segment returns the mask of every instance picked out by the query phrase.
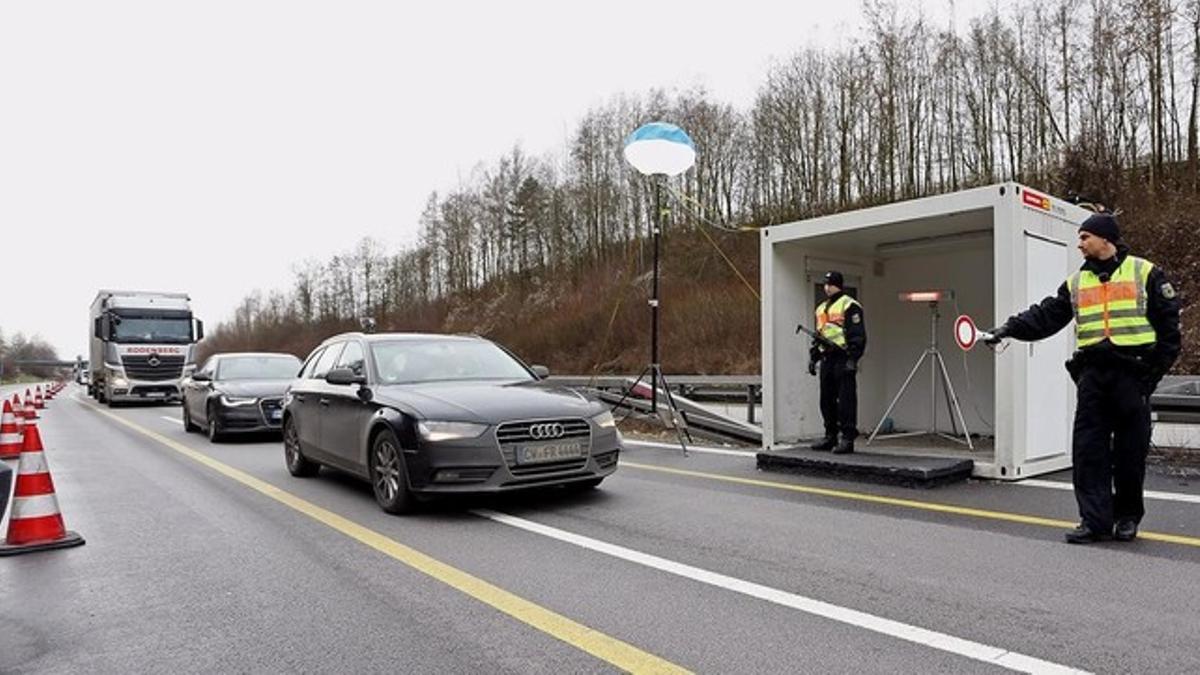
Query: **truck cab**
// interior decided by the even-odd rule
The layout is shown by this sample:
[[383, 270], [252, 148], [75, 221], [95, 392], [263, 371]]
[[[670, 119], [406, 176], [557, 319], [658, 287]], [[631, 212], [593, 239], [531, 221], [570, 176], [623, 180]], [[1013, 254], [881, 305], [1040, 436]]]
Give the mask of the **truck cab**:
[[108, 403], [131, 401], [175, 401], [181, 398], [180, 381], [195, 369], [195, 343], [203, 337], [203, 324], [192, 316], [189, 297], [185, 294], [136, 291], [101, 291], [93, 302], [91, 316], [91, 346], [88, 390], [98, 401]]

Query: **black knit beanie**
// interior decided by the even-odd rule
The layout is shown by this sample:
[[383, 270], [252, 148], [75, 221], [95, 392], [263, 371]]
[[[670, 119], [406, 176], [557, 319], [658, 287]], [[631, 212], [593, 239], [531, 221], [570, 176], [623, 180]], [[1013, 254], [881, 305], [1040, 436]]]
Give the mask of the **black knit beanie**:
[[1120, 231], [1116, 218], [1112, 215], [1108, 213], [1096, 213], [1087, 218], [1079, 228], [1080, 231], [1085, 231], [1114, 243], [1118, 243], [1121, 239]]

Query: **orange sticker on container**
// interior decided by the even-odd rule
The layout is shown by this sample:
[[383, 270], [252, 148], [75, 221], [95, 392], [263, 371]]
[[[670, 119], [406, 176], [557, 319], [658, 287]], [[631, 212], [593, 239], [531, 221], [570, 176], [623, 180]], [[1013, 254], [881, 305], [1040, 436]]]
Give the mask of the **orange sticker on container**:
[[1026, 205], [1048, 211], [1051, 209], [1050, 198], [1025, 189], [1022, 193], [1023, 203]]

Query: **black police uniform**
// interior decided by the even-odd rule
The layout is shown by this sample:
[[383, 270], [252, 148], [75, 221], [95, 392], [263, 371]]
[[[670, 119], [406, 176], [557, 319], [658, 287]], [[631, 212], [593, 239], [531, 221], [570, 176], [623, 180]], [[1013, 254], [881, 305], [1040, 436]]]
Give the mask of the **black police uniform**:
[[[1144, 514], [1143, 483], [1151, 430], [1149, 397], [1180, 353], [1179, 304], [1175, 290], [1157, 264], [1147, 279], [1147, 318], [1155, 332], [1155, 343], [1133, 347], [1115, 345], [1107, 339], [1078, 350], [1067, 365], [1077, 386], [1077, 403], [1073, 434], [1073, 483], [1082, 525], [1067, 536], [1069, 542], [1078, 543], [1106, 538], [1113, 532], [1115, 522], [1119, 539], [1132, 539]], [[997, 331], [999, 335], [1030, 342], [1052, 336], [1072, 321], [1074, 314], [1069, 288], [1065, 281], [1054, 295], [1011, 318]], [[1091, 271], [1106, 282], [1130, 252], [1127, 246], [1117, 242], [1117, 255], [1106, 261], [1087, 259], [1081, 269]]]
[[[854, 303], [845, 310], [843, 320], [843, 330], [846, 342], [845, 350], [824, 346], [815, 340], [810, 350], [810, 357], [813, 362], [820, 361], [820, 407], [825, 429], [826, 440], [813, 446], [818, 449], [830, 449], [840, 430], [842, 441], [834, 450], [847, 453], [853, 450], [853, 442], [857, 435], [857, 363], [864, 353], [866, 344], [865, 322], [861, 305]], [[840, 290], [827, 298], [830, 306], [845, 294]]]

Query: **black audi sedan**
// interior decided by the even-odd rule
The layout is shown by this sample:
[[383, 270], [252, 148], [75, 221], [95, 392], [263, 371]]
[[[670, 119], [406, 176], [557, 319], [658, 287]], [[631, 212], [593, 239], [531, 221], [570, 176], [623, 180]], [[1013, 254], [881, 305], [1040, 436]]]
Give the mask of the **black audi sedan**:
[[182, 420], [186, 431], [205, 430], [210, 440], [216, 443], [232, 433], [277, 432], [281, 430], [283, 395], [300, 370], [301, 361], [293, 355], [273, 353], [226, 353], [212, 356], [201, 367], [182, 383], [183, 400]]
[[312, 352], [284, 397], [283, 433], [286, 467], [294, 477], [314, 476], [324, 464], [368, 480], [381, 507], [390, 514], [411, 511], [417, 498], [442, 494], [498, 492], [558, 484], [579, 490], [593, 488], [616, 469], [621, 440], [609, 407], [574, 391], [545, 383], [546, 368], [528, 365], [497, 344], [479, 337], [424, 334], [349, 334], [329, 338]]

